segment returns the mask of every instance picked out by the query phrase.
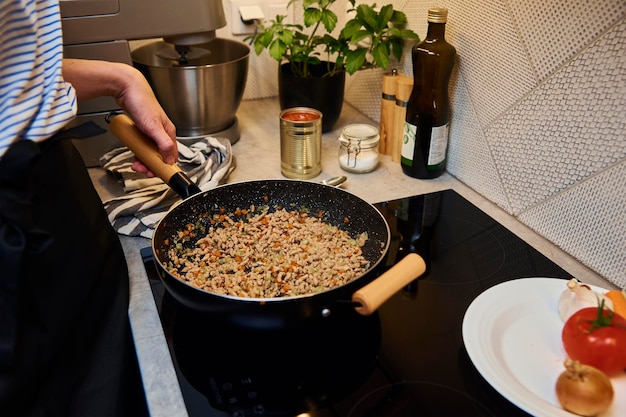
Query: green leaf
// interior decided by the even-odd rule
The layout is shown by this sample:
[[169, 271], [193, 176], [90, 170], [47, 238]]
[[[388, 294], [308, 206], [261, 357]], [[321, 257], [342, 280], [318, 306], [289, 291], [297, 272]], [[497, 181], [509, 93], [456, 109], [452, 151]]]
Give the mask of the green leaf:
[[406, 26], [407, 20], [405, 13], [401, 11], [394, 10], [394, 11], [390, 20], [393, 25], [401, 27]]
[[336, 14], [330, 10], [324, 10], [321, 15], [321, 20], [323, 25], [327, 32], [332, 32], [337, 24], [338, 18]]
[[389, 64], [389, 50], [387, 44], [378, 44], [373, 48], [372, 52], [373, 58], [377, 66], [383, 69], [387, 68]]
[[397, 28], [392, 26], [386, 30], [386, 33], [387, 37], [399, 37], [401, 32], [400, 29]]
[[389, 40], [390, 47], [394, 57], [399, 61], [401, 58], [403, 51], [403, 49], [404, 43], [402, 38], [393, 38]]
[[401, 29], [399, 35], [401, 38], [410, 39], [414, 39], [419, 40], [419, 36], [414, 32], [412, 30], [406, 29]]
[[370, 37], [371, 35], [370, 31], [364, 30], [360, 30], [353, 34], [350, 40], [352, 42], [351, 43], [355, 44], [362, 40]]
[[355, 19], [352, 19], [346, 23], [344, 27], [340, 33], [340, 38], [347, 39], [351, 39], [357, 31], [361, 29], [362, 26], [360, 22]]
[[308, 56], [307, 62], [311, 65], [316, 65], [321, 63], [321, 60], [316, 56], [310, 56], [309, 58]]
[[377, 19], [377, 14], [371, 6], [362, 4], [357, 7], [357, 19], [368, 29], [374, 31], [379, 31]]
[[330, 5], [336, 1], [337, 0], [315, 0], [312, 2], [318, 2], [321, 9], [325, 9], [329, 7]]
[[361, 68], [365, 62], [365, 59], [367, 51], [365, 48], [359, 48], [346, 54], [346, 70], [349, 74], [353, 74]]
[[293, 63], [297, 63], [302, 62], [306, 60], [306, 56], [300, 53], [295, 53], [291, 55], [290, 60]]
[[254, 49], [256, 54], [259, 55], [263, 52], [262, 51], [267, 47], [259, 41], [259, 38], [256, 38], [254, 42]]
[[301, 32], [296, 32], [294, 35], [294, 39], [301, 43], [305, 43], [309, 39], [308, 35], [305, 34]]
[[268, 51], [271, 57], [278, 61], [280, 61], [287, 48], [286, 47], [284, 43], [279, 39], [275, 39], [270, 45], [268, 49]]
[[389, 21], [390, 21], [394, 14], [394, 10], [392, 5], [388, 3], [388, 5], [383, 6], [378, 15], [377, 24], [377, 31], [379, 31], [388, 26]]
[[335, 61], [336, 67], [341, 68], [343, 65], [343, 60], [344, 62], [343, 56], [339, 56], [336, 61], [336, 63]]
[[274, 33], [271, 31], [267, 31], [269, 32], [262, 33], [258, 35], [256, 39], [259, 43], [265, 47], [270, 46], [268, 45], [272, 42]]
[[288, 29], [283, 31], [283, 32], [279, 34], [279, 38], [284, 44], [288, 46], [292, 45], [293, 41], [293, 32]]
[[304, 12], [304, 22], [306, 27], [310, 27], [320, 22], [322, 16], [322, 12], [319, 9], [315, 8], [307, 8]]

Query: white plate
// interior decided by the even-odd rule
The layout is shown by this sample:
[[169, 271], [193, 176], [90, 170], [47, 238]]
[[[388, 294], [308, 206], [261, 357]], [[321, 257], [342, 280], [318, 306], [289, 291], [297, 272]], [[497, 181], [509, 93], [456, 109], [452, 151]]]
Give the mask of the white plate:
[[[562, 321], [559, 317], [557, 303], [561, 294], [566, 288], [566, 280], [550, 278], [524, 278], [503, 283], [490, 288], [478, 296], [471, 304], [465, 314], [462, 330], [464, 342], [470, 358], [483, 377], [502, 395], [521, 409], [535, 416], [571, 417], [575, 415], [562, 409], [555, 394], [556, 379], [565, 369], [563, 365], [566, 355], [561, 340]], [[615, 394], [612, 406], [601, 417], [626, 417], [626, 374], [611, 379]], [[599, 291], [607, 291], [597, 287], [591, 287]]]

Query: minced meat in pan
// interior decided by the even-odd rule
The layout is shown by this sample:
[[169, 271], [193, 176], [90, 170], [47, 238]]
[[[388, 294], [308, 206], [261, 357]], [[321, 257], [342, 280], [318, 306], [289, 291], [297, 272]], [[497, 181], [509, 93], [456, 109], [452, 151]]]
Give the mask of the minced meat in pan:
[[[347, 283], [361, 276], [371, 266], [360, 251], [367, 239], [367, 232], [354, 237], [334, 226], [326, 223], [304, 210], [287, 210], [280, 207], [270, 213], [268, 206], [259, 208], [257, 213], [253, 205], [249, 210], [237, 210], [234, 217], [232, 213], [213, 214], [208, 227], [191, 224], [181, 231], [171, 244], [167, 254], [169, 260], [167, 268], [171, 274], [196, 287], [213, 293], [248, 298], [266, 298], [294, 296], [321, 292]], [[190, 248], [183, 244], [193, 236], [205, 234]]]

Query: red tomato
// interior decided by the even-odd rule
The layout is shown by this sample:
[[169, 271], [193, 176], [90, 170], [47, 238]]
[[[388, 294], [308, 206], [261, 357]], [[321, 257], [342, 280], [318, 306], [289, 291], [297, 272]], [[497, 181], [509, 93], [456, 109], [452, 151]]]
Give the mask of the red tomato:
[[565, 350], [571, 359], [577, 360], [584, 364], [592, 366], [602, 371], [609, 376], [617, 374], [626, 370], [626, 319], [606, 309], [602, 307], [591, 307], [582, 309], [572, 315], [565, 323], [562, 333], [562, 339]]

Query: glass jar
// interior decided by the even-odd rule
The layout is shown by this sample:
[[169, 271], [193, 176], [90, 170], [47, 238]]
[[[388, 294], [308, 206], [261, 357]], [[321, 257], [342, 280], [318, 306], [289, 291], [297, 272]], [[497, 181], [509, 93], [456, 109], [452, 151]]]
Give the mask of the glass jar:
[[379, 142], [379, 132], [377, 128], [371, 125], [365, 124], [353, 124], [344, 127], [339, 138], [340, 143], [338, 157], [340, 167], [346, 171], [356, 173], [364, 173], [373, 171], [378, 165], [379, 154], [378, 150]]

